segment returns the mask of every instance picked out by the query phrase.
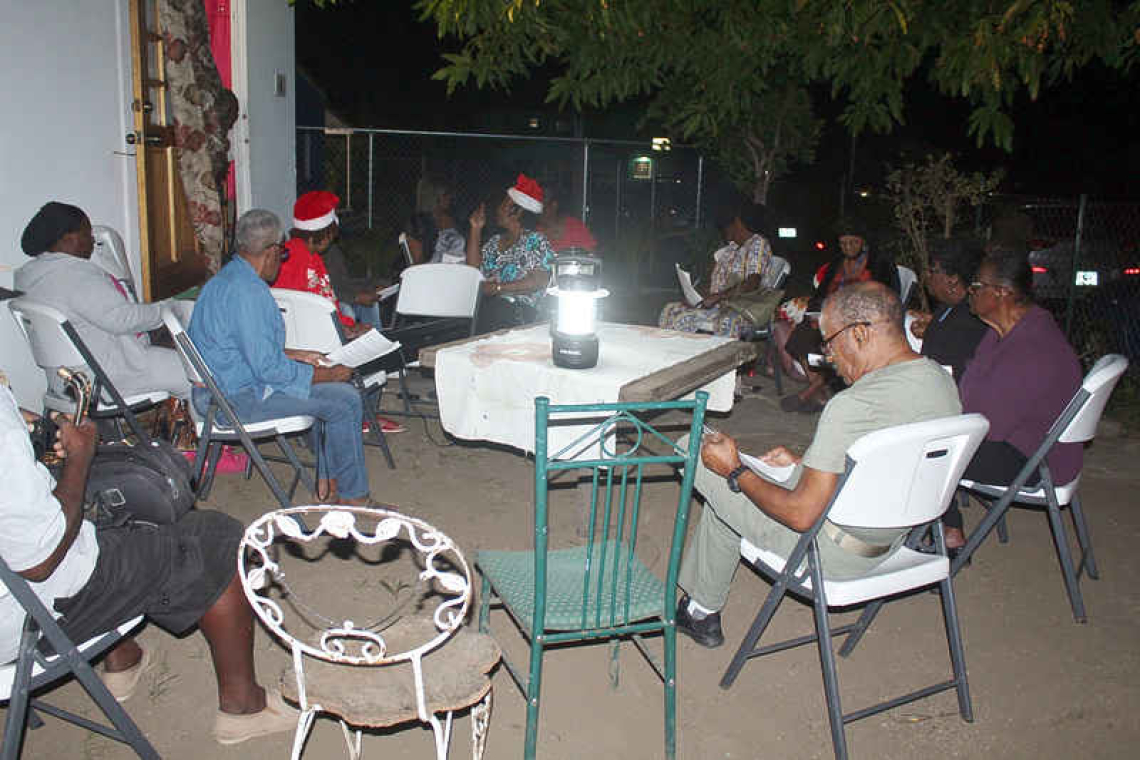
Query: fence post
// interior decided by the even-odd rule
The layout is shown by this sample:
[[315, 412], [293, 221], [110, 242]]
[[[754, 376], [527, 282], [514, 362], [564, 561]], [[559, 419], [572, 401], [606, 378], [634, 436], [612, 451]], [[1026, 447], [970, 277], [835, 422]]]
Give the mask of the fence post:
[[370, 132], [368, 136], [368, 175], [367, 179], [368, 183], [367, 202], [368, 229], [373, 229], [373, 158], [373, 142], [374, 134]]
[[345, 186], [346, 203], [345, 204], [348, 209], [352, 209], [351, 170], [351, 133], [345, 135]]
[[1081, 246], [1085, 221], [1085, 216], [1087, 201], [1087, 194], [1082, 193], [1080, 197], [1078, 211], [1077, 227], [1074, 244], [1074, 249], [1070, 275], [1068, 301], [1066, 310], [1065, 329], [1065, 335], [1072, 343], [1071, 330], [1076, 292], [1076, 281], [1081, 250]]
[[694, 225], [693, 229], [696, 230], [700, 228], [701, 218], [701, 207], [703, 183], [703, 155], [698, 155], [697, 175], [695, 208]]
[[581, 206], [581, 219], [584, 224], [588, 222], [588, 211], [587, 207], [589, 180], [589, 140], [583, 140], [583, 176]]
[[657, 161], [650, 163], [650, 234], [648, 250], [649, 258], [649, 274], [651, 278], [656, 272], [656, 202], [657, 180]]

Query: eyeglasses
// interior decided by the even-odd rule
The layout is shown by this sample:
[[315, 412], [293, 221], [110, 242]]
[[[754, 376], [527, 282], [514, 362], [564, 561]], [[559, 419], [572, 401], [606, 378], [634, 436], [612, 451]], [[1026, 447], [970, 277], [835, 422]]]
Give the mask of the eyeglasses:
[[987, 287], [995, 289], [1003, 288], [1004, 286], [1000, 284], [979, 281], [975, 281], [970, 283], [967, 290], [971, 294], [975, 293]]
[[848, 330], [858, 326], [867, 327], [871, 327], [874, 323], [870, 321], [858, 321], [849, 323], [822, 340], [822, 349], [825, 355], [831, 355], [832, 351], [831, 344], [835, 339]]

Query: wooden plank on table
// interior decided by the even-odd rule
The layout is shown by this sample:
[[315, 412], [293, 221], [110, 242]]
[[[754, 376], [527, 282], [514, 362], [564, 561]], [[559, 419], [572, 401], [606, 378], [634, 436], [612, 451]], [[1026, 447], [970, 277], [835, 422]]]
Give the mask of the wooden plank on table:
[[734, 341], [720, 346], [683, 362], [653, 373], [625, 385], [619, 390], [618, 402], [644, 402], [676, 399], [716, 379], [746, 362], [756, 358], [759, 352], [755, 343]]
[[[435, 368], [435, 362], [436, 352], [442, 349], [463, 345], [470, 342], [499, 336], [520, 328], [506, 328], [483, 334], [460, 339], [427, 347], [421, 348], [418, 355], [419, 361], [421, 366], [427, 368]], [[524, 329], [528, 329], [535, 325], [526, 325]]]

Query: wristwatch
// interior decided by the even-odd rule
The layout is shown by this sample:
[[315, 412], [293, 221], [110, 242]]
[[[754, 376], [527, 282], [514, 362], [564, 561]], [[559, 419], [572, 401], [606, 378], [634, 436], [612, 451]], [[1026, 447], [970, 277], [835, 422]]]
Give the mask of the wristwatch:
[[749, 469], [746, 465], [741, 464], [726, 476], [727, 485], [730, 491], [734, 493], [740, 493], [742, 489], [739, 483], [739, 477]]

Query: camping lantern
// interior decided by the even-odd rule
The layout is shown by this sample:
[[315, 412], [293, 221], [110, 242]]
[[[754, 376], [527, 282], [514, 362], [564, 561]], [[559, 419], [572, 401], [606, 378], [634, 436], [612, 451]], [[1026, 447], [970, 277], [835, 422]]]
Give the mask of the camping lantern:
[[598, 341], [596, 333], [598, 300], [609, 295], [608, 291], [600, 287], [601, 261], [593, 256], [559, 256], [554, 262], [554, 285], [547, 292], [557, 300], [551, 325], [553, 362], [556, 366], [574, 369], [593, 368], [598, 362]]

